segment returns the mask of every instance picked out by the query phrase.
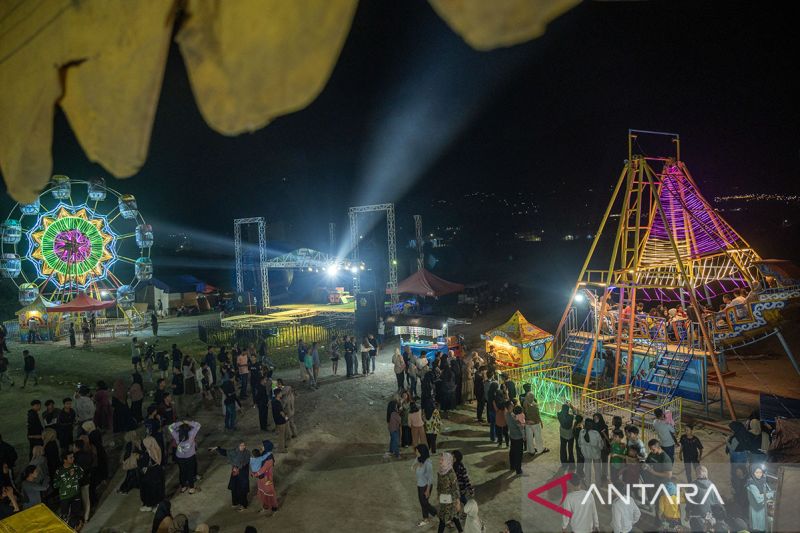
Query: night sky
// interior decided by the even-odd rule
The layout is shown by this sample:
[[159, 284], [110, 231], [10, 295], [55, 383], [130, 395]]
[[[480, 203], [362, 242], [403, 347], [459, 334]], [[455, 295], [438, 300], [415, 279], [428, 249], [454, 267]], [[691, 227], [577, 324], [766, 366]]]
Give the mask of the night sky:
[[425, 1], [389, 2], [362, 0], [338, 62], [323, 93], [304, 110], [279, 118], [257, 133], [230, 138], [211, 131], [197, 111], [177, 45], [170, 54], [147, 162], [134, 178], [117, 181], [85, 158], [60, 112], [56, 120], [53, 171], [75, 177], [105, 176], [111, 186], [138, 196], [140, 208], [158, 232], [188, 231], [198, 240], [228, 246], [234, 217], [259, 216], [292, 224], [296, 244], [326, 249], [329, 220], [344, 228], [347, 206], [376, 202], [398, 201], [398, 224], [411, 228], [411, 214], [421, 212], [437, 222], [459, 224], [477, 214], [454, 208], [431, 209], [432, 201], [441, 198], [456, 200], [468, 191], [526, 192], [540, 198], [543, 217], [561, 217], [567, 225], [586, 218], [596, 224], [626, 155], [626, 129], [637, 128], [681, 133], [684, 158], [708, 198], [731, 191], [798, 193], [800, 155], [796, 31], [794, 19], [777, 4], [587, 2], [552, 23], [544, 37], [520, 46], [488, 52], [476, 52], [448, 28]]

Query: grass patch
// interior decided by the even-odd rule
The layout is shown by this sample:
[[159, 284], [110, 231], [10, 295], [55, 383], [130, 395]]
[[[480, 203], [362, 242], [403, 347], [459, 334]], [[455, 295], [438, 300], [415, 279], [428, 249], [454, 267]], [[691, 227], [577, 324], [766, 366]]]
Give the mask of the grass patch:
[[[73, 396], [79, 383], [88, 384], [94, 391], [97, 380], [104, 380], [111, 388], [115, 379], [121, 378], [131, 384], [130, 337], [120, 337], [116, 339], [99, 339], [93, 349], [76, 348], [70, 349], [68, 343], [40, 343], [33, 345], [10, 343], [11, 353], [6, 355], [10, 361], [9, 373], [15, 382], [15, 388], [4, 383], [0, 392], [0, 426], [3, 439], [15, 446], [20, 457], [27, 456], [26, 415], [32, 400], [39, 399], [43, 402], [53, 398], [57, 407], [61, 406], [63, 398]], [[184, 352], [199, 358], [206, 353], [206, 345], [197, 339], [196, 329], [188, 329], [180, 334], [159, 336], [158, 350], [169, 350], [174, 342]], [[23, 376], [22, 349], [29, 349], [36, 359], [36, 366], [39, 378], [39, 386], [34, 386], [31, 382], [22, 390]], [[145, 381], [145, 389], [149, 390], [153, 387]], [[148, 335], [144, 340], [151, 342], [152, 338]]]

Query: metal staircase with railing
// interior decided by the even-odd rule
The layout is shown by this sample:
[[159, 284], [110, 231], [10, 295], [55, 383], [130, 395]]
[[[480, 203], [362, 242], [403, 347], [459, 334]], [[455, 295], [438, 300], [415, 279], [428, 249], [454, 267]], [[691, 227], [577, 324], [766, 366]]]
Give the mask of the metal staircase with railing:
[[562, 332], [562, 336], [557, 341], [555, 356], [552, 363], [552, 367], [564, 366], [568, 366], [572, 367], [573, 371], [579, 368], [583, 361], [586, 351], [587, 346], [591, 344], [593, 338], [589, 335], [581, 335], [582, 332], [591, 333], [591, 329], [593, 322], [591, 319], [591, 313], [587, 314], [582, 324], [577, 327], [577, 317], [575, 308], [572, 308], [569, 313], [567, 325]]
[[[666, 343], [660, 346], [655, 365], [647, 374], [646, 378], [639, 383], [640, 393], [638, 397], [635, 410], [640, 411], [650, 410], [669, 402], [675, 395], [682, 380], [694, 357], [694, 346], [683, 338], [675, 348]], [[640, 365], [647, 358], [642, 358]]]

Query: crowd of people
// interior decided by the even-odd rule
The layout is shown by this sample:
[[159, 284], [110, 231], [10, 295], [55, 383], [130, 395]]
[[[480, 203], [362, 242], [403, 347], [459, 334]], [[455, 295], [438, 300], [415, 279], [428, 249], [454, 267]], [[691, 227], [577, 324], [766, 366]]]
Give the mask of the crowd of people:
[[[613, 416], [610, 427], [602, 413], [582, 414], [571, 403], [564, 403], [554, 422], [558, 428], [560, 471], [572, 473], [564, 506], [572, 511], [572, 518], [563, 517], [563, 530], [577, 533], [601, 530], [594, 501], [581, 505], [592, 483], [604, 493], [610, 483], [623, 495], [631, 485], [653, 484], [642, 504], [651, 514], [659, 531], [695, 531], [765, 531], [766, 508], [774, 496], [774, 490], [768, 482], [761, 455], [768, 446], [769, 429], [754, 412], [746, 425], [734, 421], [728, 445], [732, 466], [733, 505], [722, 502], [703, 462], [704, 445], [691, 425], [684, 425], [679, 436], [669, 413], [656, 408], [652, 427], [656, 437], [644, 442], [640, 436], [640, 427]], [[394, 351], [392, 362], [398, 389], [388, 401], [386, 419], [390, 442], [385, 458], [402, 458], [401, 449], [411, 447], [416, 455], [413, 467], [422, 517], [420, 527], [438, 519], [438, 531], [454, 526], [458, 531], [482, 531], [469, 525], [480, 523], [475, 495], [459, 450], [441, 452], [436, 468], [432, 456], [437, 454], [437, 439], [442, 428], [442, 419], [457, 407], [474, 403], [476, 424], [488, 424], [488, 441], [509, 450], [508, 469], [518, 475], [522, 474], [523, 453], [533, 456], [549, 452], [543, 437], [543, 419], [529, 383], [518, 384], [498, 370], [491, 351], [481, 356], [475, 351], [461, 359], [450, 354], [414, 354], [408, 348]], [[630, 532], [643, 514], [636, 502], [617, 499], [608, 503], [612, 518], [611, 529], [615, 532]], [[698, 505], [678, 497], [679, 474], [673, 471], [677, 461], [682, 462], [685, 483], [697, 486], [701, 495], [712, 495]], [[439, 505], [431, 504], [434, 482]]]
[[[240, 440], [234, 448], [210, 447], [207, 452], [223, 458], [231, 469], [227, 487], [235, 510], [246, 511], [250, 500], [250, 478], [254, 478], [259, 512], [274, 513], [279, 507], [274, 475], [275, 453], [287, 452], [290, 440], [297, 436], [294, 390], [281, 379], [272, 379], [275, 367], [263, 346], [209, 348], [201, 358], [185, 354], [174, 344], [169, 353], [131, 339], [131, 380], [117, 379], [111, 388], [101, 380], [92, 388], [85, 384], [59, 402], [32, 400], [27, 416], [28, 462], [0, 436], [2, 517], [42, 502], [54, 507], [68, 524], [78, 531], [89, 519], [117, 466], [125, 475], [117, 490], [124, 495], [138, 490], [142, 512], [154, 512], [153, 532], [190, 531], [187, 517], [173, 511], [167, 491], [167, 473], [172, 468], [177, 475], [176, 493], [192, 495], [200, 490], [197, 454], [200, 423], [191, 417], [196, 410], [220, 408], [226, 432], [236, 432], [239, 410], [249, 401], [257, 411], [260, 430], [276, 432], [275, 442], [264, 440], [254, 447]], [[540, 407], [529, 383], [518, 384], [500, 369], [492, 352], [457, 357], [452, 353], [414, 353], [408, 346], [394, 350], [390, 363], [398, 385], [387, 405], [386, 420], [389, 436], [387, 459], [403, 457], [402, 449], [414, 450], [412, 466], [421, 514], [420, 527], [437, 520], [439, 533], [449, 526], [468, 532], [485, 531], [474, 489], [461, 450], [441, 451], [442, 424], [456, 409], [474, 405], [476, 424], [486, 424], [489, 443], [508, 450], [507, 468], [515, 475], [523, 474], [523, 457], [548, 453]], [[711, 498], [698, 505], [679, 500], [675, 487], [679, 474], [673, 473], [675, 461], [683, 461], [685, 479], [707, 491], [714, 485], [703, 462], [704, 445], [689, 425], [679, 436], [669, 414], [657, 408], [652, 426], [657, 437], [643, 442], [638, 425], [627, 425], [616, 415], [608, 426], [602, 413], [583, 413], [567, 402], [552, 423], [558, 426], [560, 468], [573, 474], [563, 506], [573, 512], [562, 524], [565, 531], [583, 532], [600, 529], [595, 501], [582, 505], [589, 485], [624, 487], [644, 482], [664, 489], [652, 511], [662, 531], [677, 531], [687, 518], [693, 531], [717, 531], [744, 522], [753, 532], [766, 530], [766, 510], [774, 494], [758, 456], [769, 445], [769, 429], [754, 412], [746, 424], [733, 422], [726, 450], [730, 453], [734, 505]], [[359, 343], [352, 337], [333, 338], [327, 350], [333, 375], [338, 374], [338, 358], [345, 357], [347, 377], [372, 375], [384, 336], [380, 326], [377, 335], [366, 335]], [[320, 346], [299, 341], [297, 351], [302, 377], [312, 391], [319, 387]], [[617, 499], [610, 503], [613, 531], [630, 532], [641, 516], [639, 506]], [[24, 385], [36, 384], [35, 359], [25, 352]], [[0, 352], [0, 384], [14, 385]], [[508, 520], [504, 529], [513, 533], [523, 531], [518, 521]], [[108, 447], [119, 450], [119, 465], [111, 464]]]
[[[93, 388], [81, 383], [73, 396], [63, 398], [58, 406], [54, 400], [32, 400], [27, 415], [27, 460], [0, 436], [0, 462], [2, 466], [0, 508], [0, 519], [42, 502], [48, 505], [72, 528], [80, 530], [92, 516], [101, 495], [118, 467], [125, 473], [117, 492], [124, 494], [138, 490], [141, 502], [140, 511], [154, 513], [152, 533], [190, 531], [185, 515], [172, 515], [167, 489], [167, 473], [170, 468], [177, 470], [177, 492], [191, 495], [200, 490], [198, 484], [197, 438], [202, 425], [191, 417], [196, 410], [221, 408], [225, 430], [236, 431], [236, 420], [244, 402], [251, 400], [257, 410], [260, 430], [276, 432], [277, 449], [269, 439], [250, 449], [244, 441], [232, 450], [214, 446], [208, 451], [225, 457], [231, 468], [229, 488], [233, 507], [240, 511], [248, 507], [250, 478], [254, 478], [259, 511], [272, 515], [279, 507], [274, 481], [275, 453], [287, 451], [289, 439], [297, 436], [293, 390], [280, 379], [272, 380], [274, 365], [266, 353], [266, 346], [211, 350], [199, 358], [184, 353], [173, 343], [171, 353], [156, 351], [133, 338], [131, 342], [132, 375], [129, 383], [117, 378], [112, 389], [102, 380]], [[36, 384], [35, 359], [25, 350], [25, 387], [30, 382]], [[14, 387], [4, 353], [0, 354], [0, 382]], [[118, 450], [119, 464], [111, 464], [110, 449]], [[199, 523], [197, 531], [208, 530], [207, 526]]]

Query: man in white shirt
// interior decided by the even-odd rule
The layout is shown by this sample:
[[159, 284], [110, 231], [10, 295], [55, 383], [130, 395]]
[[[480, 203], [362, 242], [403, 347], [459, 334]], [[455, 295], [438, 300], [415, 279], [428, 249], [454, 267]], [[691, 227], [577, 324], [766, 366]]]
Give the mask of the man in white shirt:
[[[627, 501], [622, 498], [616, 497], [612, 505], [612, 517], [611, 526], [614, 533], [628, 533], [633, 530], [633, 525], [637, 523], [641, 516], [641, 512], [636, 504], [634, 500], [634, 494]], [[620, 493], [625, 495], [624, 486], [620, 484], [618, 487]]]
[[380, 350], [384, 342], [385, 330], [385, 323], [383, 317], [380, 317], [377, 328], [377, 352], [380, 353]]
[[[563, 516], [562, 521], [562, 533], [590, 533], [599, 530], [599, 522], [594, 497], [589, 495], [587, 491], [581, 485], [581, 481], [579, 477], [573, 475], [569, 480], [570, 492], [566, 497], [561, 507], [573, 513], [571, 517]], [[586, 498], [587, 500], [584, 505], [583, 501]]]

